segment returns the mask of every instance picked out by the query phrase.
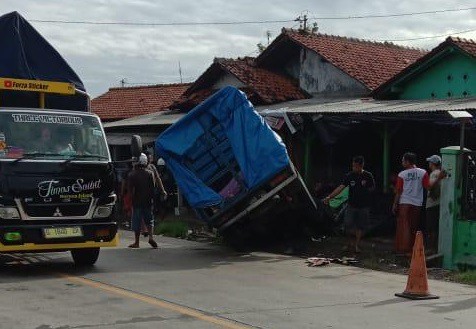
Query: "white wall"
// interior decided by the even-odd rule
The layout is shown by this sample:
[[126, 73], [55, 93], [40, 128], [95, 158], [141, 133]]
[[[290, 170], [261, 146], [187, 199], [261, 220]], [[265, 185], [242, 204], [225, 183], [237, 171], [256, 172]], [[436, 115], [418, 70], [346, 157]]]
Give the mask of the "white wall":
[[212, 88], [215, 89], [220, 89], [227, 86], [232, 86], [237, 88], [244, 87], [245, 85], [233, 75], [228, 73], [222, 75], [213, 86]]
[[302, 47], [300, 57], [293, 58], [285, 65], [284, 70], [295, 79], [299, 79], [299, 84], [302, 89], [311, 94], [320, 94], [346, 96], [352, 96], [367, 95], [369, 91], [362, 83], [355, 79], [325, 60], [318, 54]]

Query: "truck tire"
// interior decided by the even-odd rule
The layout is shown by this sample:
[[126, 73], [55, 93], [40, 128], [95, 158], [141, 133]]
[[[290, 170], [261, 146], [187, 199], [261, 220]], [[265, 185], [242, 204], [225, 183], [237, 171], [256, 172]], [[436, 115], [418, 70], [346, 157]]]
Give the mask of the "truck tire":
[[84, 249], [75, 249], [71, 250], [72, 257], [75, 263], [75, 265], [80, 266], [91, 266], [95, 264], [98, 258], [99, 254], [100, 248], [88, 248]]

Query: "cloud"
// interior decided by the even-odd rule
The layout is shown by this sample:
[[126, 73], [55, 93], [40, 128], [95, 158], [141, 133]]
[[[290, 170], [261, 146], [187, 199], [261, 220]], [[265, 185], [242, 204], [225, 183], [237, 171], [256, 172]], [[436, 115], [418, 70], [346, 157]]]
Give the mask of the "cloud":
[[[185, 81], [192, 81], [207, 68], [215, 57], [236, 57], [256, 54], [258, 42], [266, 43], [266, 31], [271, 31], [273, 38], [279, 34], [282, 27], [296, 27], [296, 21], [284, 24], [276, 23], [257, 25], [234, 25], [149, 27], [32, 23], [69, 62], [83, 80], [90, 93], [95, 96], [104, 92], [110, 87], [119, 85], [119, 81], [124, 78], [131, 83], [160, 83], [179, 82], [178, 64], [180, 60]], [[274, 0], [255, 1], [245, 0], [227, 2], [220, 0], [187, 1], [183, 0], [168, 1], [138, 0], [121, 1], [103, 0], [64, 1], [58, 0], [43, 1], [27, 0], [21, 1], [1, 0], [0, 5], [0, 14], [16, 10], [27, 19], [126, 22], [194, 22], [260, 20], [292, 20], [305, 10], [310, 17], [380, 14], [471, 7], [473, 1], [435, 0], [430, 2], [422, 0], [409, 1], [337, 0], [331, 2]], [[476, 21], [476, 10], [463, 12], [381, 19], [343, 20], [318, 20], [319, 32], [370, 39], [389, 39], [412, 38], [443, 34], [474, 28]], [[445, 38], [416, 41], [398, 42], [410, 46], [430, 48]], [[476, 39], [476, 33], [469, 33], [462, 36]]]

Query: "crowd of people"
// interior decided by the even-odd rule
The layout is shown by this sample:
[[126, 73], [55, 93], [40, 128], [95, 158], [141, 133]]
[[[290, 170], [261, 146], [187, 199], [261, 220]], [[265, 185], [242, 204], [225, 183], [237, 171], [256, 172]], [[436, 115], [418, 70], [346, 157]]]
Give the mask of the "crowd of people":
[[[437, 252], [438, 240], [440, 185], [441, 180], [445, 178], [445, 171], [441, 169], [442, 160], [440, 156], [434, 155], [427, 158], [428, 170], [417, 167], [417, 156], [413, 153], [404, 153], [401, 164], [404, 169], [396, 176], [394, 189], [395, 195], [391, 211], [396, 217], [395, 251], [397, 255], [409, 255], [412, 250], [416, 232], [420, 229], [424, 231], [426, 239], [426, 247], [431, 252]], [[131, 227], [135, 235], [135, 242], [128, 247], [133, 248], [139, 248], [141, 233], [148, 238], [148, 242], [153, 248], [157, 248], [157, 244], [153, 237], [155, 216], [164, 221], [168, 206], [168, 194], [174, 187], [173, 179], [165, 167], [164, 159], [158, 159], [156, 167], [150, 154], [142, 153], [129, 171], [123, 176], [121, 192], [124, 215], [131, 220]], [[348, 187], [348, 197], [344, 217], [344, 226], [349, 239], [343, 249], [361, 253], [361, 240], [369, 221], [370, 210], [373, 204], [376, 183], [372, 173], [364, 169], [365, 161], [363, 156], [355, 156], [352, 160], [352, 170], [345, 175], [341, 183], [335, 188], [322, 184], [316, 187], [316, 192], [320, 193], [323, 203], [327, 205]]]
[[[403, 169], [397, 176], [395, 186], [395, 195], [392, 207], [392, 211], [396, 218], [395, 251], [397, 255], [409, 255], [412, 250], [417, 230], [424, 230], [427, 249], [431, 252], [436, 252], [438, 245], [439, 209], [440, 199], [440, 181], [445, 178], [445, 172], [441, 169], [442, 160], [440, 156], [434, 155], [427, 158], [429, 172], [424, 169], [417, 167], [417, 156], [413, 153], [405, 153], [402, 158], [402, 165]], [[361, 250], [360, 242], [365, 228], [368, 223], [369, 215], [373, 199], [372, 195], [375, 189], [375, 181], [372, 174], [364, 169], [364, 157], [357, 156], [352, 159], [352, 171], [345, 176], [341, 184], [329, 193], [323, 200], [324, 204], [328, 205], [330, 201], [341, 193], [347, 186], [349, 193], [344, 218], [345, 229], [350, 239], [344, 249], [352, 249], [358, 254]], [[324, 187], [320, 186], [320, 190], [324, 191]]]

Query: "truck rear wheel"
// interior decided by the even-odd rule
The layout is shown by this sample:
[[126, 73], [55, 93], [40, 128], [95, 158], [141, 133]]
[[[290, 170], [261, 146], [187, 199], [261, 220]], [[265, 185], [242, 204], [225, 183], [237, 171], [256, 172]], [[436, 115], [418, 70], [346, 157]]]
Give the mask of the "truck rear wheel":
[[91, 266], [95, 264], [98, 258], [99, 254], [100, 248], [87, 248], [85, 249], [75, 249], [71, 250], [72, 257], [74, 261], [77, 266]]

